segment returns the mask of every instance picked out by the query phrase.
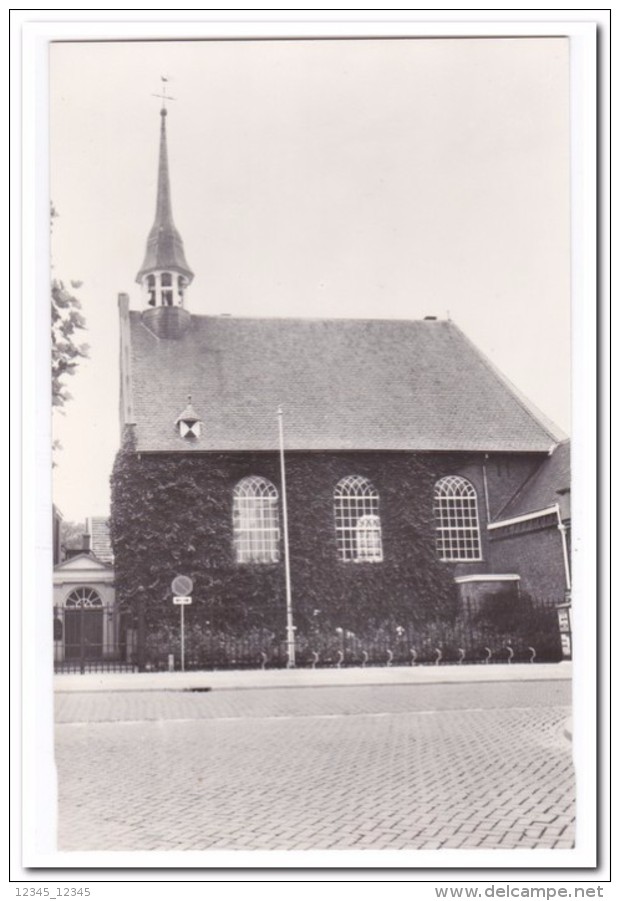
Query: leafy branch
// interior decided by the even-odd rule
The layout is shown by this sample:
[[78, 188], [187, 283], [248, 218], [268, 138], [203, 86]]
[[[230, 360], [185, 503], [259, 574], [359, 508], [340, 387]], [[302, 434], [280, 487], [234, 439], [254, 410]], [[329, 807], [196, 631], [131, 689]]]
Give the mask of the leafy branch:
[[[81, 302], [66, 287], [62, 281], [53, 278], [51, 285], [51, 310], [52, 344], [51, 372], [52, 378], [52, 403], [54, 407], [62, 407], [72, 397], [64, 383], [65, 377], [74, 374], [80, 360], [88, 356], [89, 348], [86, 343], [76, 343], [76, 333], [86, 328], [85, 320], [81, 310]], [[80, 282], [73, 281], [69, 284], [74, 291], [80, 287]]]

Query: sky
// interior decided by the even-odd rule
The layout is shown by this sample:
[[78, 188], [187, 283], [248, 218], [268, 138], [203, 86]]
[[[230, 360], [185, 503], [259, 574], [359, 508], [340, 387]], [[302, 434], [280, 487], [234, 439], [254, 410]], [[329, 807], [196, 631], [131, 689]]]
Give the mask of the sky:
[[134, 310], [142, 307], [136, 279], [155, 209], [161, 76], [169, 77], [168, 141], [174, 218], [195, 276], [186, 304], [196, 314], [386, 318], [450, 317], [544, 414], [570, 433], [570, 194], [568, 42], [560, 38], [464, 39], [59, 42], [50, 48], [50, 195], [58, 214], [52, 234], [52, 275], [65, 281], [78, 280], [91, 355], [66, 382], [72, 397], [62, 415], [54, 414], [54, 433], [62, 444], [54, 471], [53, 498], [67, 520], [109, 512], [109, 476], [120, 439], [118, 421], [118, 292], [129, 293]]

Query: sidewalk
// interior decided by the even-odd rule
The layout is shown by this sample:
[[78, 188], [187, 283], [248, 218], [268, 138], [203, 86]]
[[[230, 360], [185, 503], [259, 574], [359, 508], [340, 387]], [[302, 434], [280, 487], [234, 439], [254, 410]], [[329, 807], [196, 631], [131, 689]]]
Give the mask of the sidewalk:
[[488, 682], [570, 680], [572, 676], [572, 665], [569, 661], [555, 664], [498, 664], [390, 667], [303, 669], [239, 670], [139, 673], [111, 673], [59, 674], [54, 676], [54, 691], [59, 692], [103, 692], [209, 690], [284, 688], [381, 685], [432, 684]]

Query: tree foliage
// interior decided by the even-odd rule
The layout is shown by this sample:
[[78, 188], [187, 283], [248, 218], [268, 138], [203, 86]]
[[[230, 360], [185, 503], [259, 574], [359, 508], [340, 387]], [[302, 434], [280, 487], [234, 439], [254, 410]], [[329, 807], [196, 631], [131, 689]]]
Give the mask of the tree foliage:
[[[82, 285], [79, 281], [70, 281], [70, 291], [61, 280], [53, 278], [51, 284], [51, 327], [52, 349], [51, 367], [52, 385], [52, 403], [54, 407], [63, 407], [71, 396], [64, 382], [66, 377], [74, 374], [80, 360], [88, 356], [88, 344], [77, 342], [77, 333], [86, 328], [85, 320], [81, 310], [81, 301], [72, 293]], [[52, 224], [57, 214], [52, 206], [51, 213]]]
[[62, 520], [60, 527], [60, 539], [62, 547], [68, 549], [81, 549], [83, 544], [83, 538], [85, 531], [85, 522], [75, 522], [67, 520]]
[[[81, 302], [66, 287], [62, 281], [53, 278], [51, 286], [52, 355], [52, 402], [54, 407], [62, 407], [72, 397], [64, 384], [64, 377], [74, 374], [80, 359], [88, 357], [88, 345], [84, 343], [80, 344], [76, 343], [76, 332], [85, 328], [85, 320], [81, 312]], [[80, 288], [80, 282], [71, 281], [71, 289]]]

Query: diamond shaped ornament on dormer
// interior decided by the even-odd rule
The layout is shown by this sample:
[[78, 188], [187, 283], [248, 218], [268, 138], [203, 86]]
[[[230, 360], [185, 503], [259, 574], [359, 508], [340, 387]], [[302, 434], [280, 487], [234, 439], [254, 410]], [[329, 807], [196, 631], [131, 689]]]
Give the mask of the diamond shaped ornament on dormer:
[[188, 402], [185, 409], [176, 420], [175, 424], [179, 432], [180, 437], [187, 439], [196, 438], [200, 437], [201, 432], [202, 422], [197, 415], [191, 403], [191, 395], [188, 395]]

